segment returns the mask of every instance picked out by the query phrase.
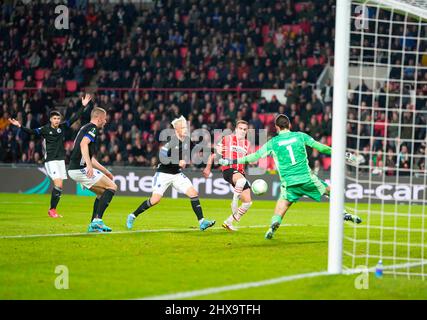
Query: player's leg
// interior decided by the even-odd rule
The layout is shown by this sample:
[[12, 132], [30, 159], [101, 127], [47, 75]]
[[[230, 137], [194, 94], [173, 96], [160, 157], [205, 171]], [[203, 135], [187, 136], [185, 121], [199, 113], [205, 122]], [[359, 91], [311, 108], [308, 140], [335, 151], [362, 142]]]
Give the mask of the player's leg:
[[236, 214], [238, 209], [239, 200], [246, 184], [248, 184], [248, 183], [245, 177], [239, 172], [235, 170], [231, 169], [229, 170], [233, 170], [232, 180], [232, 184], [234, 188], [233, 193], [233, 198], [231, 206], [232, 210], [232, 214]]
[[53, 160], [55, 161], [50, 161], [45, 163], [45, 168], [49, 176], [52, 180], [54, 185], [52, 189], [51, 194], [50, 208], [48, 211], [48, 215], [53, 218], [63, 217], [58, 214], [56, 209], [63, 191], [63, 179], [67, 179], [65, 167], [65, 161], [59, 161]]
[[159, 203], [162, 198], [164, 193], [169, 187], [172, 183], [174, 175], [160, 172], [156, 172], [153, 178], [152, 184], [153, 192], [151, 197], [143, 202], [141, 204], [138, 208], [127, 216], [126, 225], [128, 229], [132, 229], [134, 223], [136, 218], [142, 213], [153, 206]]
[[185, 194], [189, 197], [191, 202], [192, 208], [198, 220], [200, 230], [203, 231], [210, 227], [214, 225], [216, 221], [214, 220], [209, 220], [204, 218], [203, 211], [200, 202], [198, 193], [192, 185], [190, 187], [186, 189]]
[[235, 231], [238, 229], [237, 228], [233, 226], [233, 221], [239, 222], [242, 216], [248, 211], [252, 204], [251, 194], [250, 189], [250, 185], [246, 180], [245, 178], [246, 184], [244, 185], [244, 189], [243, 191], [240, 195], [241, 202], [242, 202], [240, 207], [236, 210], [236, 212], [230, 215], [227, 220], [224, 221], [223, 226], [225, 228], [230, 231]]
[[95, 214], [92, 215], [93, 219], [89, 227], [89, 231], [93, 230], [97, 231], [100, 229], [104, 232], [112, 232], [111, 228], [105, 225], [103, 221], [103, 216], [106, 210], [115, 194], [117, 190], [117, 185], [109, 178], [101, 173], [97, 170], [94, 170], [94, 175], [100, 174], [102, 176], [100, 178], [96, 178], [97, 181], [90, 187], [90, 190], [97, 194], [97, 197], [94, 202], [94, 208]]
[[[350, 221], [354, 223], [358, 224], [362, 223], [362, 219], [358, 216], [349, 212], [345, 209], [344, 210], [343, 214], [344, 218], [344, 221]], [[325, 188], [323, 193], [321, 194], [326, 196], [329, 198], [331, 189], [329, 185], [327, 185], [325, 181], [316, 177], [319, 181]], [[315, 190], [312, 192], [316, 192]], [[322, 190], [321, 187], [320, 190]], [[320, 200], [321, 199], [317, 200], [320, 201]]]
[[279, 228], [282, 222], [284, 216], [292, 204], [292, 203], [294, 203], [284, 199], [279, 199], [276, 204], [274, 214], [272, 218], [270, 227], [266, 233], [265, 236], [266, 239], [272, 239], [275, 231]]
[[198, 220], [200, 230], [203, 231], [210, 227], [214, 225], [216, 221], [214, 220], [209, 220], [204, 218], [202, 206], [201, 206], [198, 193], [192, 184], [189, 178], [183, 173], [179, 173], [174, 176], [173, 183], [173, 187], [179, 192], [184, 194], [190, 198], [192, 208]]
[[132, 229], [135, 219], [142, 213], [159, 203], [163, 196], [163, 194], [153, 193], [150, 198], [145, 200], [135, 211], [128, 215], [126, 223], [126, 225], [128, 229]]
[[292, 204], [298, 200], [302, 195], [299, 186], [294, 186], [286, 187], [283, 183], [281, 186], [281, 191], [280, 196], [276, 204], [275, 210], [272, 218], [270, 227], [266, 233], [265, 236], [266, 239], [272, 239], [275, 232], [280, 226], [283, 218], [286, 213]]

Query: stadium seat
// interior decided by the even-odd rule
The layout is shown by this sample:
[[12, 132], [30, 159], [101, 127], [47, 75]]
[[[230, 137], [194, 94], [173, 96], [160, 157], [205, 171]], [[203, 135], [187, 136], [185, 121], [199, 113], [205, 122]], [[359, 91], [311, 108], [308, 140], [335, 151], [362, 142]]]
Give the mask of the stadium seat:
[[207, 76], [209, 80], [210, 80], [214, 79], [217, 73], [215, 69], [210, 69], [208, 72], [208, 76]]
[[85, 69], [93, 69], [95, 66], [95, 59], [93, 58], [86, 58], [84, 61], [84, 65]]
[[314, 57], [307, 57], [306, 61], [307, 63], [307, 67], [310, 68], [314, 65], [315, 65], [316, 62]]
[[295, 8], [296, 13], [300, 13], [302, 11], [306, 10], [306, 9], [308, 5], [308, 3], [306, 2], [299, 2], [294, 5], [294, 10]]
[[289, 33], [292, 29], [292, 25], [288, 24], [284, 25], [282, 25], [282, 30], [285, 32]]
[[331, 165], [331, 157], [326, 157], [322, 159], [322, 164], [323, 168], [325, 171], [329, 170], [329, 169]]
[[55, 37], [54, 39], [53, 37], [53, 42], [56, 44], [60, 45], [64, 45], [67, 39], [65, 38], [67, 37]]
[[320, 114], [316, 115], [316, 117], [318, 124], [322, 123], [323, 114]]
[[44, 69], [39, 69], [35, 70], [35, 72], [34, 77], [36, 81], [41, 80], [43, 80], [45, 75], [45, 71], [46, 72]]
[[258, 103], [257, 102], [253, 102], [251, 105], [252, 110], [253, 112], [257, 112], [258, 110]]
[[261, 31], [263, 37], [269, 36], [268, 35], [270, 31], [269, 26], [268, 24], [264, 25], [263, 25], [262, 29], [262, 33]]
[[66, 81], [65, 82], [66, 86], [66, 90], [69, 92], [73, 92], [77, 91], [77, 81], [75, 80], [68, 80]]
[[54, 64], [56, 68], [62, 69], [64, 65], [63, 60], [61, 58], [57, 58], [54, 60]]
[[36, 83], [36, 88], [38, 89], [42, 89], [43, 85], [43, 81], [39, 80], [37, 80]]
[[188, 47], [181, 47], [180, 50], [180, 54], [181, 58], [186, 58], [188, 53]]
[[327, 144], [328, 146], [332, 146], [332, 136], [327, 136]]
[[19, 71], [15, 71], [14, 76], [14, 80], [22, 80], [22, 76], [23, 72], [22, 70], [17, 70]]
[[299, 34], [300, 31], [303, 30], [300, 24], [296, 24], [292, 25], [291, 31], [296, 34]]
[[181, 78], [183, 75], [183, 71], [178, 69], [175, 71], [175, 79], [177, 79], [177, 80]]
[[264, 48], [261, 46], [259, 47], [257, 47], [257, 53], [258, 57], [263, 57], [265, 54]]
[[23, 90], [23, 89], [25, 86], [25, 81], [21, 80], [17, 80], [19, 81], [14, 81], [14, 89], [17, 90]]

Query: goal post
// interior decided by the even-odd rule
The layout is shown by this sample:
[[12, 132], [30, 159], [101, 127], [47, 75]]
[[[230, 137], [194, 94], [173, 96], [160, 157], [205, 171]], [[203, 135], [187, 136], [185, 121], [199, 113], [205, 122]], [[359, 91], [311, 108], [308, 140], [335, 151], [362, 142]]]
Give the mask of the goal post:
[[[335, 31], [334, 85], [332, 138], [333, 146], [331, 170], [331, 190], [329, 220], [328, 273], [335, 274], [350, 272], [363, 266], [371, 270], [381, 259], [385, 272], [393, 275], [420, 276], [424, 279], [427, 275], [427, 238], [426, 234], [427, 169], [427, 0], [375, 0], [361, 1], [337, 0]], [[362, 217], [363, 223], [359, 225], [343, 222], [343, 208]], [[357, 164], [345, 163], [345, 151], [353, 152], [362, 162]]]
[[351, 11], [350, 1], [346, 0], [337, 0], [336, 5], [335, 39], [334, 68], [334, 84], [332, 128], [332, 134], [333, 148], [331, 164], [331, 181], [330, 208], [329, 231], [328, 254], [328, 272], [332, 274], [341, 273], [342, 269], [343, 220], [342, 215], [344, 208], [344, 196], [345, 168], [346, 134], [347, 104], [347, 94], [349, 51], [350, 25], [350, 15]]

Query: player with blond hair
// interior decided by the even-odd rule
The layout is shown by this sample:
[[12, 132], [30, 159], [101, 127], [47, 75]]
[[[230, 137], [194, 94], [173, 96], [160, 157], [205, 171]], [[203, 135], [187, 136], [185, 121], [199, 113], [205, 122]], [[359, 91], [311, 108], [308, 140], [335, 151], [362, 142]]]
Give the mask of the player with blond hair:
[[160, 202], [165, 191], [171, 186], [179, 192], [184, 194], [190, 198], [192, 208], [197, 217], [199, 224], [199, 228], [203, 231], [215, 224], [215, 220], [210, 221], [204, 218], [202, 208], [200, 202], [198, 193], [187, 176], [181, 171], [186, 167], [187, 163], [184, 159], [185, 152], [190, 150], [190, 140], [189, 142], [187, 123], [185, 117], [175, 118], [171, 123], [174, 129], [174, 133], [169, 142], [164, 145], [160, 150], [159, 155], [160, 162], [155, 173], [153, 181], [153, 191], [151, 197], [143, 202], [134, 212], [128, 215], [126, 224], [128, 229], [132, 229], [135, 220], [139, 215]]

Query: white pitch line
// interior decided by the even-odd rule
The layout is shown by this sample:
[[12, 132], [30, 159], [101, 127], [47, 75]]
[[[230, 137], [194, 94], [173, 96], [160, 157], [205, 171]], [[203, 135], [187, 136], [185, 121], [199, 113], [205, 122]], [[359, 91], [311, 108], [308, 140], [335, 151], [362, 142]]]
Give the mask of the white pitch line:
[[[260, 281], [243, 283], [219, 287], [214, 287], [197, 290], [181, 292], [169, 294], [139, 298], [134, 300], [173, 300], [190, 298], [209, 295], [224, 292], [234, 291], [277, 284], [297, 280], [317, 277], [331, 275], [328, 271], [319, 271], [321, 272], [316, 272], [292, 275], [268, 279]], [[418, 262], [401, 264], [389, 266], [385, 266], [383, 270], [392, 269], [397, 269], [420, 266], [426, 264], [427, 264], [427, 260]], [[347, 270], [343, 273], [346, 275], [350, 275], [363, 272], [365, 270], [356, 268]], [[370, 273], [375, 271], [375, 267], [367, 269]]]
[[[81, 236], [93, 236], [111, 234], [121, 234], [144, 233], [171, 232], [174, 232], [201, 231], [197, 228], [167, 228], [163, 229], [149, 229], [145, 230], [123, 231], [118, 231], [98, 233], [89, 233], [85, 232], [77, 233], [71, 233], [49, 234], [40, 234], [18, 235], [10, 235], [0, 236], [0, 239], [21, 239], [30, 238], [53, 237]], [[303, 224], [285, 224], [281, 227], [316, 227], [315, 225]], [[239, 229], [260, 228], [269, 228], [265, 225], [254, 225], [252, 226], [240, 226]], [[220, 227], [213, 227], [214, 230], [223, 229]]]

